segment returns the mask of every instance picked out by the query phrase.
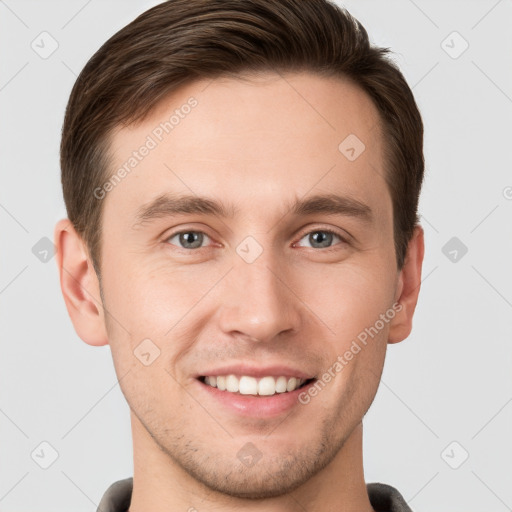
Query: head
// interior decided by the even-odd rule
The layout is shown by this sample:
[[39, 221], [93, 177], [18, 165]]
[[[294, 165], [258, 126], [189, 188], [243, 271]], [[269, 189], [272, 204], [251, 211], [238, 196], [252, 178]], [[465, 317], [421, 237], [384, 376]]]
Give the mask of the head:
[[[62, 183], [69, 220], [58, 223], [56, 234], [62, 288], [70, 316], [80, 337], [92, 345], [110, 344], [121, 388], [131, 408], [137, 435], [149, 437], [174, 464], [208, 488], [239, 497], [272, 497], [301, 485], [333, 461], [370, 406], [378, 387], [387, 345], [405, 339], [410, 332], [420, 284], [424, 237], [416, 215], [423, 174], [423, 125], [410, 88], [384, 48], [371, 46], [364, 27], [344, 10], [326, 1], [282, 0], [249, 0], [242, 4], [228, 0], [170, 0], [147, 11], [108, 40], [89, 61], [75, 83], [66, 111], [61, 144]], [[218, 398], [203, 377], [230, 374], [291, 377], [294, 372], [308, 381], [289, 408], [263, 411], [258, 417]], [[239, 454], [243, 449], [260, 453], [257, 464], [245, 466]]]

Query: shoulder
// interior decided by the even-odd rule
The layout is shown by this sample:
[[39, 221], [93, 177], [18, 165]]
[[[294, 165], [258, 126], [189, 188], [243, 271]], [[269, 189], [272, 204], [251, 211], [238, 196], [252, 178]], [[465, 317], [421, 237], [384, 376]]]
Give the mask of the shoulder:
[[126, 512], [128, 509], [130, 504], [133, 484], [133, 478], [132, 477], [117, 481], [110, 485], [104, 494], [98, 506], [97, 511], [100, 512]]
[[370, 503], [376, 512], [413, 512], [403, 497], [397, 489], [390, 485], [379, 483], [368, 483], [367, 487]]

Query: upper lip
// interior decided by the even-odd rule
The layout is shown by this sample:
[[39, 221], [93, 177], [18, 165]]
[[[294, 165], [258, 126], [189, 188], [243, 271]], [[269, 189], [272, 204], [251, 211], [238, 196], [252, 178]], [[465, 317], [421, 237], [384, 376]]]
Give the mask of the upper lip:
[[272, 376], [297, 377], [303, 379], [310, 379], [315, 377], [313, 375], [303, 371], [289, 366], [277, 365], [266, 366], [264, 367], [252, 365], [248, 363], [243, 364], [229, 365], [206, 370], [196, 375], [196, 378], [207, 376], [241, 375], [246, 376], [251, 376], [257, 378], [268, 376]]

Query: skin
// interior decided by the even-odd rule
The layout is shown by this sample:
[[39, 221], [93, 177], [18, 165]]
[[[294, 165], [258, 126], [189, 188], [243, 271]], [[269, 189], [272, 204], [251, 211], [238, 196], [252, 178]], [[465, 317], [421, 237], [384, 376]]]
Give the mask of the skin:
[[[372, 511], [365, 485], [362, 461], [362, 420], [376, 395], [388, 345], [408, 337], [420, 287], [424, 232], [418, 225], [410, 242], [405, 265], [398, 271], [393, 241], [392, 202], [384, 177], [383, 142], [378, 112], [366, 93], [346, 80], [301, 73], [281, 75], [270, 73], [244, 79], [225, 78], [192, 83], [171, 94], [141, 123], [115, 131], [111, 146], [114, 172], [158, 125], [193, 95], [199, 103], [104, 199], [101, 263], [103, 297], [85, 245], [66, 218], [55, 227], [62, 293], [77, 333], [88, 345], [110, 344], [116, 372], [131, 411], [134, 457], [134, 486], [130, 511], [207, 510], [290, 511]], [[194, 376], [203, 368], [248, 361], [256, 365], [287, 364], [319, 377], [349, 348], [353, 340], [397, 302], [402, 308], [308, 405], [295, 405], [291, 412], [271, 419], [245, 418], [205, 398]], [[233, 219], [204, 214], [167, 215], [134, 227], [138, 210], [163, 192], [196, 194], [213, 198], [240, 209]], [[292, 216], [287, 205], [295, 199], [328, 193], [349, 196], [371, 207], [372, 222], [348, 215], [315, 214], [299, 217]], [[348, 134], [355, 134], [367, 147], [355, 161], [349, 161], [337, 148]], [[260, 256], [249, 265], [235, 249], [249, 235], [264, 249]], [[133, 352], [148, 337], [161, 351], [153, 363], [145, 367]], [[180, 230], [206, 233], [200, 249], [186, 249], [173, 234]], [[253, 467], [245, 467], [236, 455], [250, 441], [263, 456]], [[331, 228], [346, 239], [334, 237], [320, 248], [311, 235]]]

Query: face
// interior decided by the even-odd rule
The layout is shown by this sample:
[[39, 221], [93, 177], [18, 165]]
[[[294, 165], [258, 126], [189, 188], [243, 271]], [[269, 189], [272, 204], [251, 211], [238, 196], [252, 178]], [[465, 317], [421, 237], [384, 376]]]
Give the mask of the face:
[[104, 187], [101, 265], [106, 328], [120, 385], [138, 425], [162, 451], [190, 475], [208, 487], [238, 497], [268, 497], [288, 492], [318, 473], [335, 458], [372, 403], [380, 377], [397, 294], [398, 273], [393, 241], [392, 203], [384, 178], [383, 143], [377, 110], [365, 93], [347, 81], [304, 73], [197, 82], [174, 93], [140, 124], [117, 130], [112, 139], [112, 173], [134, 158], [119, 179]]

